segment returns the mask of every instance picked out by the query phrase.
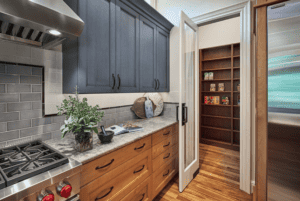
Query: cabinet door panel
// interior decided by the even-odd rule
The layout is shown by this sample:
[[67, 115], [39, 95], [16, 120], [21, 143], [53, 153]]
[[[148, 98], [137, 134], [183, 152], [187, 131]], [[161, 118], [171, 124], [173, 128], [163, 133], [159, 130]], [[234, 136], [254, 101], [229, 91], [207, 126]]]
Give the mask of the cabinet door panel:
[[132, 92], [139, 92], [139, 83], [138, 74], [139, 70], [138, 61], [139, 42], [138, 38], [139, 30], [139, 17], [137, 13], [122, 3], [120, 1], [117, 6], [116, 16], [117, 16], [116, 24], [117, 30], [116, 29], [117, 39], [117, 45], [116, 43], [117, 51], [117, 65], [116, 69], [117, 79], [117, 86], [121, 86], [116, 91], [125, 93]]
[[156, 84], [155, 80], [156, 76], [156, 25], [152, 23], [143, 17], [141, 15], [140, 20], [140, 91], [143, 92], [154, 92], [155, 90]]
[[169, 34], [158, 27], [157, 30], [157, 78], [159, 83], [158, 90], [160, 92], [168, 92], [169, 90]]
[[115, 74], [115, 5], [113, 1], [103, 0], [92, 1], [82, 0], [79, 3], [79, 15], [85, 23], [85, 28], [82, 34], [79, 38], [79, 62], [78, 75], [79, 93], [103, 93], [112, 92], [113, 80], [113, 74]]

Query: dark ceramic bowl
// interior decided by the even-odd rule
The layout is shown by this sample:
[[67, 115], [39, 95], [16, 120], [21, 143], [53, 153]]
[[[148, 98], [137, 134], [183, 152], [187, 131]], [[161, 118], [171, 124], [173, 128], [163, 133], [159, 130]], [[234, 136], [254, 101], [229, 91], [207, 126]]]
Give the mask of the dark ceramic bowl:
[[106, 131], [107, 136], [103, 135], [103, 132], [99, 132], [98, 135], [98, 137], [102, 144], [110, 143], [114, 136], [114, 132], [112, 131]]

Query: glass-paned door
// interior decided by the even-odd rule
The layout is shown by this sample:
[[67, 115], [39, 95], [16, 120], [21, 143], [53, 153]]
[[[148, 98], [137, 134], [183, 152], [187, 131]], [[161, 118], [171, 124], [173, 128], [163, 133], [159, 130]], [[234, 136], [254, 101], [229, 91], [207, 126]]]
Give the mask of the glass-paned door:
[[197, 32], [198, 28], [187, 16], [184, 12], [181, 12], [180, 35], [180, 95], [179, 114], [179, 185], [179, 189], [181, 193], [185, 188], [193, 179], [197, 174], [199, 170], [199, 127], [198, 129], [199, 121], [199, 112], [198, 106], [199, 88], [198, 79], [199, 71], [198, 42], [197, 38], [198, 38]]

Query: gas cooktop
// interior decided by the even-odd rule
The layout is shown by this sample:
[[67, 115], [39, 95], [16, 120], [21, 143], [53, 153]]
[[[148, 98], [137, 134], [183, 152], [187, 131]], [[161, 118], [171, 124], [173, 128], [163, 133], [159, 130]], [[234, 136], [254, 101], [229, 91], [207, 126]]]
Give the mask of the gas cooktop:
[[34, 141], [32, 142], [26, 143], [2, 149], [0, 149], [0, 189], [10, 186], [14, 184], [32, 177], [49, 170], [60, 166], [69, 162], [68, 158], [63, 155], [57, 151], [40, 141]]

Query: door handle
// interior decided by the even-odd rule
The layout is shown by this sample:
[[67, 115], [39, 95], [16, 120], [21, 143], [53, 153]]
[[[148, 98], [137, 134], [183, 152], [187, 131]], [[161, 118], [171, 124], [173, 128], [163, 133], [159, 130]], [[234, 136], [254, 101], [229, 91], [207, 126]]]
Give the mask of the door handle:
[[185, 123], [189, 122], [188, 121], [188, 107], [184, 107], [185, 109]]
[[179, 110], [179, 106], [176, 106], [176, 117], [177, 123], [179, 121], [178, 114]]
[[116, 80], [114, 74], [112, 74], [112, 75], [114, 82], [112, 89], [114, 89], [116, 82]]
[[119, 90], [121, 83], [121, 79], [118, 73], [119, 84], [118, 86], [118, 90]]
[[186, 105], [185, 107], [186, 103], [182, 103], [182, 115], [181, 113], [182, 117], [182, 125], [183, 127], [186, 123], [185, 115], [185, 111]]
[[156, 79], [154, 79], [155, 83], [155, 91], [157, 88], [157, 84]]
[[158, 83], [158, 90], [160, 87], [160, 83], [159, 79], [157, 79]]

